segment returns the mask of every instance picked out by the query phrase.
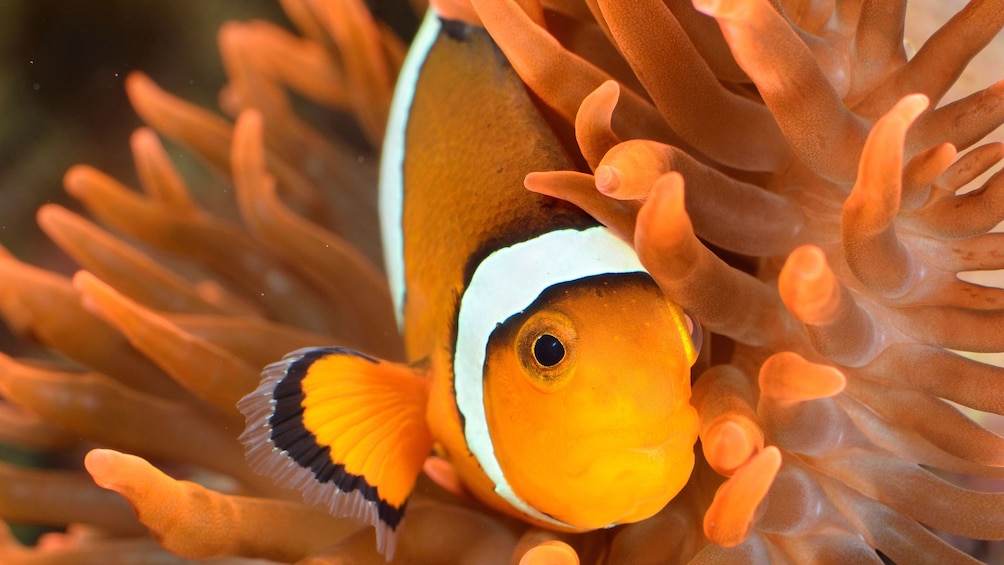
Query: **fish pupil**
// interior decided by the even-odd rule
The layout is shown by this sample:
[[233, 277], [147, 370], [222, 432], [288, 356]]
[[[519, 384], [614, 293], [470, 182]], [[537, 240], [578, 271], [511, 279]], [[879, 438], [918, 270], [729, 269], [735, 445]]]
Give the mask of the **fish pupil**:
[[533, 348], [534, 359], [541, 365], [545, 367], [551, 367], [559, 363], [565, 357], [565, 348], [558, 338], [549, 334], [542, 334], [535, 342]]

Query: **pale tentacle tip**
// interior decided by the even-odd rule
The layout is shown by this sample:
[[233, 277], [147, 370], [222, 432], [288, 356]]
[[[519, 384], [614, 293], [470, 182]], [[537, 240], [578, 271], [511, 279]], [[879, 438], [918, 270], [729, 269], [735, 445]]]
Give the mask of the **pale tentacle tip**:
[[601, 83], [593, 92], [602, 92], [606, 93], [608, 92], [614, 95], [619, 95], [620, 90], [620, 86], [617, 81], [612, 79], [608, 79]]
[[465, 489], [459, 475], [456, 471], [452, 464], [442, 458], [433, 456], [426, 459], [423, 465], [423, 472], [436, 484], [448, 492], [460, 498], [469, 500], [470, 498]]
[[675, 171], [662, 174], [653, 185], [648, 198], [639, 210], [635, 241], [636, 249], [643, 249], [647, 247], [654, 249], [669, 249], [693, 237], [692, 227], [684, 206], [684, 183], [682, 175]]
[[[612, 110], [616, 105], [620, 96], [620, 85], [615, 79], [608, 79], [603, 82], [588, 95], [586, 99], [596, 102], [603, 100], [604, 106], [608, 106]], [[587, 105], [585, 99], [582, 105]]]
[[540, 192], [539, 186], [541, 185], [547, 174], [547, 172], [529, 172], [524, 178], [524, 188], [534, 192]]
[[609, 196], [615, 193], [621, 184], [619, 171], [615, 167], [608, 165], [600, 165], [596, 170], [594, 174], [595, 180], [595, 185], [598, 191]]
[[728, 0], [692, 0], [693, 7], [698, 11], [713, 17], [720, 17], [728, 15], [735, 7], [735, 3]]
[[134, 147], [145, 149], [158, 144], [158, 136], [152, 128], [146, 127], [138, 127], [130, 134], [130, 145]]
[[721, 3], [719, 0], [692, 0], [692, 3], [695, 9], [710, 15], [718, 8]]
[[122, 298], [117, 291], [102, 281], [91, 272], [84, 270], [79, 270], [71, 277], [71, 284], [80, 294], [79, 300], [82, 307], [88, 312], [96, 316], [122, 305]]
[[706, 438], [702, 443], [707, 461], [719, 473], [727, 476], [732, 474], [754, 454], [758, 446], [758, 442], [747, 431], [741, 424], [730, 419], [724, 419], [723, 421], [713, 424], [706, 434]]
[[652, 188], [653, 200], [655, 194], [659, 194], [660, 208], [665, 207], [664, 209], [673, 213], [685, 212], [684, 199], [684, 181], [683, 177], [679, 172], [671, 171], [660, 176], [656, 181]]
[[59, 532], [46, 532], [40, 536], [36, 542], [36, 549], [45, 552], [55, 552], [71, 550], [80, 546], [80, 541], [79, 536], [75, 536], [67, 533]]
[[706, 537], [715, 544], [725, 547], [733, 547], [745, 541], [752, 529], [758, 506], [766, 496], [781, 466], [782, 458], [780, 450], [774, 446], [769, 446], [752, 458], [737, 470], [735, 474], [720, 487], [705, 515], [703, 527]]
[[929, 97], [921, 93], [915, 93], [904, 96], [896, 103], [890, 113], [898, 115], [907, 122], [911, 122], [927, 109], [930, 103]]
[[839, 288], [823, 251], [817, 247], [810, 245], [805, 245], [797, 248], [790, 253], [779, 275], [779, 289], [781, 297], [789, 311], [800, 321], [807, 324], [822, 324], [831, 321], [840, 305]]
[[526, 552], [519, 561], [519, 565], [579, 565], [580, 561], [578, 556], [574, 549], [566, 543], [558, 540], [548, 540], [537, 545]]
[[63, 184], [65, 189], [70, 195], [78, 198], [87, 191], [87, 179], [90, 175], [90, 167], [86, 165], [77, 164], [70, 167], [63, 175]]
[[45, 552], [53, 552], [71, 550], [79, 548], [103, 534], [93, 526], [80, 523], [68, 524], [64, 532], [48, 532], [41, 535], [36, 542], [35, 549]]
[[103, 488], [111, 490], [117, 490], [118, 484], [114, 479], [116, 472], [115, 468], [120, 459], [122, 454], [110, 449], [97, 448], [90, 451], [85, 455], [84, 462], [85, 468], [97, 485]]
[[237, 118], [235, 125], [235, 129], [248, 132], [244, 135], [254, 136], [254, 138], [263, 137], [264, 123], [264, 117], [261, 111], [254, 108], [248, 108], [241, 111]]
[[819, 280], [828, 270], [828, 264], [826, 260], [825, 254], [820, 248], [810, 245], [806, 245], [795, 249], [789, 256], [793, 268], [791, 272], [804, 281], [810, 282]]
[[832, 366], [813, 363], [792, 352], [781, 352], [771, 356], [762, 365], [759, 377], [759, 386], [763, 397], [770, 398], [781, 404], [802, 402], [832, 397], [844, 391], [847, 383], [846, 378], [840, 370]]
[[63, 224], [62, 221], [66, 220], [69, 211], [62, 208], [59, 205], [51, 203], [47, 203], [40, 206], [36, 211], [36, 222], [44, 229], [57, 229]]

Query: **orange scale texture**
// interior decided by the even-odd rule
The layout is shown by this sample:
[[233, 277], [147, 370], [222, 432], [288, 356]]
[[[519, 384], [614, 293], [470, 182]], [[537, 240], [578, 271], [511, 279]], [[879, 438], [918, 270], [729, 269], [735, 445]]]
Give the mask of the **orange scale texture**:
[[[896, 563], [968, 563], [1004, 560], [1004, 441], [991, 425], [1004, 411], [1004, 370], [957, 351], [991, 354], [1004, 351], [1004, 290], [974, 281], [981, 271], [1004, 269], [1004, 237], [991, 230], [1003, 219], [1000, 143], [979, 143], [1004, 121], [1004, 87], [999, 83], [946, 103], [945, 95], [967, 65], [1004, 28], [1004, 2], [972, 0], [909, 57], [903, 36], [907, 2], [758, 0], [607, 0], [443, 0], [432, 3], [441, 13], [486, 27], [519, 74], [580, 169], [536, 172], [525, 178], [528, 189], [567, 199], [628, 239], [665, 293], [699, 320], [711, 336], [694, 370], [693, 403], [701, 418], [696, 466], [685, 489], [656, 516], [631, 525], [577, 535], [544, 531], [482, 508], [463, 493], [450, 469], [431, 459], [409, 504], [395, 563], [881, 563], [880, 553]], [[243, 426], [234, 401], [255, 387], [259, 367], [293, 349], [325, 342], [400, 360], [389, 292], [377, 265], [375, 163], [405, 45], [357, 1], [282, 0], [299, 35], [262, 21], [226, 24], [218, 36], [230, 82], [219, 96], [223, 117], [174, 97], [141, 73], [127, 79], [129, 98], [147, 125], [132, 137], [140, 192], [86, 165], [69, 170], [64, 186], [103, 227], [55, 205], [39, 210], [39, 224], [84, 270], [71, 277], [42, 271], [0, 251], [0, 314], [14, 332], [59, 354], [44, 361], [0, 356], [0, 441], [44, 456], [55, 469], [0, 468], [0, 520], [66, 528], [26, 547], [4, 531], [0, 537], [0, 562], [15, 565], [157, 563], [382, 563], [372, 529], [314, 508], [248, 470], [236, 438]], [[233, 182], [235, 212], [223, 217], [201, 208], [161, 144], [161, 137], [180, 143]], [[296, 114], [290, 92], [338, 114], [354, 115], [370, 146], [363, 158], [345, 140], [324, 135]]]

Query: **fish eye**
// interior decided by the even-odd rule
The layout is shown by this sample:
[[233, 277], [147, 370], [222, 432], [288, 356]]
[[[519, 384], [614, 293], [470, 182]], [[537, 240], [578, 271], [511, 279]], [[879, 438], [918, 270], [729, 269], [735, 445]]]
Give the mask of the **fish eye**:
[[544, 333], [537, 338], [533, 345], [533, 356], [537, 363], [544, 367], [553, 367], [562, 361], [565, 356], [565, 347], [558, 338], [550, 334]]
[[511, 352], [516, 358], [528, 383], [539, 391], [546, 393], [554, 392], [569, 382], [577, 367], [578, 351], [578, 337], [574, 322], [564, 313], [545, 309], [533, 313], [523, 320], [516, 334], [511, 340]]

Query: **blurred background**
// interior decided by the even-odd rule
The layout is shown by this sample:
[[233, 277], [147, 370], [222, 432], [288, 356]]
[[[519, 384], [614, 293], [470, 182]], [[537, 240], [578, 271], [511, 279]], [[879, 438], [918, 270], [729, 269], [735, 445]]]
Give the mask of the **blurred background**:
[[203, 106], [216, 108], [216, 94], [224, 81], [216, 45], [216, 30], [224, 20], [262, 17], [287, 24], [275, 0], [203, 1], [162, 2], [155, 0], [0, 0], [0, 242], [18, 256], [48, 266], [50, 261], [60, 261], [34, 224], [34, 211], [43, 202], [66, 202], [61, 185], [62, 174], [74, 163], [89, 163], [129, 183], [134, 179], [128, 145], [129, 133], [141, 123], [128, 104], [122, 83], [129, 72], [142, 69], [165, 89]]
[[[34, 225], [34, 212], [42, 202], [66, 202], [61, 185], [62, 174], [74, 163], [89, 163], [130, 184], [134, 180], [128, 146], [129, 133], [140, 124], [124, 95], [123, 80], [130, 71], [142, 70], [168, 91], [205, 107], [216, 108], [216, 95], [224, 81], [216, 45], [216, 29], [227, 19], [268, 18], [285, 26], [289, 25], [275, 0], [200, 1], [116, 0], [0, 0], [0, 242], [21, 258], [62, 271], [68, 268]], [[908, 37], [915, 48], [964, 4], [964, 0], [915, 0], [910, 2]], [[953, 92], [955, 96], [983, 88], [1004, 76], [1004, 37], [1000, 37], [973, 65]], [[179, 168], [191, 169], [186, 157], [178, 153]], [[381, 12], [391, 10], [380, 1]]]
[[[35, 210], [49, 201], [80, 210], [62, 189], [62, 176], [73, 164], [86, 163], [133, 187], [137, 186], [129, 146], [130, 133], [142, 124], [127, 100], [123, 83], [130, 72], [143, 71], [166, 91], [218, 113], [217, 95], [225, 80], [217, 47], [216, 30], [227, 20], [267, 19], [292, 30], [277, 0], [184, 0], [170, 3], [157, 0], [0, 0], [0, 244], [20, 259], [50, 270], [70, 275], [76, 267], [46, 239], [35, 223]], [[164, 143], [195, 194], [212, 209], [232, 208], [230, 195], [217, 175], [176, 145]], [[403, 0], [380, 0], [369, 3], [376, 13], [407, 33], [417, 22]], [[0, 350], [13, 355], [24, 354], [26, 344], [12, 337], [4, 325], [0, 323]], [[318, 114], [318, 121], [330, 119], [328, 115]], [[338, 129], [338, 124], [324, 124], [329, 129]]]

